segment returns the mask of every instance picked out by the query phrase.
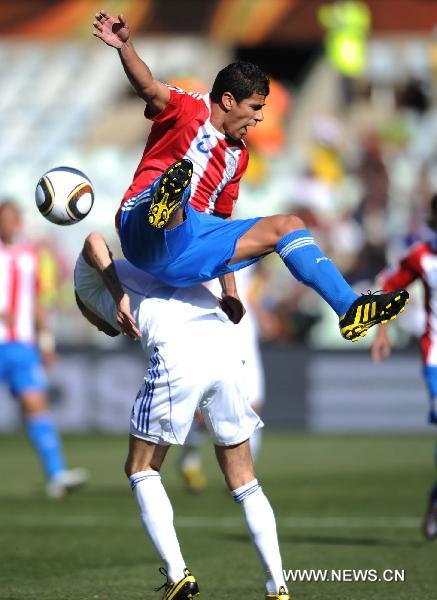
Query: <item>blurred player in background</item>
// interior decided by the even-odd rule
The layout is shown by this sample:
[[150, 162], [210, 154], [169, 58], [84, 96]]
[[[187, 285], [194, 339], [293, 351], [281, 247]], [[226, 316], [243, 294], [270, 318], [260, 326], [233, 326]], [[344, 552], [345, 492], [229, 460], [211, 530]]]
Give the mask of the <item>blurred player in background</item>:
[[338, 315], [341, 336], [353, 342], [366, 334], [371, 326], [396, 316], [408, 301], [408, 293], [403, 289], [387, 295], [375, 294], [359, 295], [354, 292], [333, 263], [320, 250], [301, 219], [292, 215], [278, 215], [262, 218], [229, 220], [239, 193], [239, 185], [248, 163], [248, 152], [244, 142], [249, 127], [254, 127], [263, 120], [263, 108], [269, 92], [269, 77], [256, 65], [246, 62], [234, 62], [217, 73], [210, 95], [188, 94], [159, 82], [138, 55], [131, 40], [128, 25], [121, 15], [116, 19], [104, 11], [99, 11], [93, 24], [95, 36], [117, 50], [127, 76], [140, 97], [146, 102], [145, 116], [154, 122], [141, 161], [117, 214], [116, 222], [124, 255], [133, 264], [170, 285], [182, 287], [221, 277], [223, 305], [234, 322], [241, 320], [244, 310], [236, 289], [234, 272], [257, 261], [263, 256], [276, 251], [293, 276], [315, 290]]
[[[407, 286], [416, 280], [420, 280], [424, 286], [425, 298], [426, 327], [421, 339], [423, 374], [428, 391], [430, 404], [429, 411], [429, 420], [431, 424], [437, 425], [437, 194], [431, 198], [429, 226], [430, 231], [426, 241], [415, 243], [393, 271], [386, 271], [380, 276], [383, 289], [387, 291], [395, 289], [399, 286]], [[430, 490], [427, 509], [422, 528], [425, 537], [430, 540], [437, 537], [437, 481]], [[380, 325], [371, 350], [374, 361], [380, 361], [388, 357], [391, 351], [391, 345], [386, 326]], [[437, 467], [437, 443], [435, 449], [435, 459]]]
[[[254, 267], [249, 267], [238, 272], [236, 278], [240, 297], [247, 311], [239, 324], [237, 325], [235, 339], [240, 344], [245, 363], [245, 372], [246, 388], [251, 407], [257, 414], [261, 413], [265, 398], [265, 383], [264, 370], [259, 345], [258, 325], [252, 308], [251, 285]], [[199, 419], [195, 419], [180, 454], [179, 463], [180, 472], [188, 490], [194, 493], [200, 493], [206, 488], [207, 479], [202, 466], [202, 458], [199, 450], [204, 441], [204, 427]], [[262, 429], [256, 429], [250, 438], [250, 446], [252, 458], [255, 462], [260, 449], [262, 436]], [[214, 280], [206, 285], [216, 295], [220, 295], [220, 286], [218, 281]]]
[[48, 366], [52, 364], [54, 359], [54, 339], [48, 327], [44, 307], [41, 301], [41, 288], [39, 254], [22, 236], [22, 224], [19, 209], [12, 201], [6, 200], [0, 203], [0, 382], [8, 384], [11, 394], [19, 401], [27, 434], [41, 462], [47, 479], [46, 492], [49, 497], [56, 498], [62, 497], [70, 490], [84, 483], [88, 476], [84, 469], [66, 470], [61, 441], [48, 406], [46, 377], [43, 363]]
[[167, 568], [160, 571], [167, 577], [163, 595], [163, 600], [182, 600], [198, 596], [199, 590], [196, 579], [186, 567], [173, 524], [173, 509], [161, 481], [159, 471], [170, 444], [183, 444], [191, 425], [195, 411], [199, 406], [215, 444], [216, 456], [234, 500], [241, 505], [251, 535], [266, 572], [266, 599], [290, 600], [284, 579], [273, 511], [255, 476], [248, 439], [263, 423], [249, 405], [244, 385], [244, 366], [238, 345], [233, 343], [234, 328], [215, 297], [203, 285], [180, 289], [167, 286], [124, 260], [114, 262], [103, 238], [95, 232], [87, 237], [75, 269], [75, 289], [78, 305], [83, 315], [100, 330], [111, 336], [123, 333], [134, 339], [139, 337], [148, 362], [145, 378], [135, 401], [131, 415], [129, 452], [125, 468], [137, 500], [143, 525]]

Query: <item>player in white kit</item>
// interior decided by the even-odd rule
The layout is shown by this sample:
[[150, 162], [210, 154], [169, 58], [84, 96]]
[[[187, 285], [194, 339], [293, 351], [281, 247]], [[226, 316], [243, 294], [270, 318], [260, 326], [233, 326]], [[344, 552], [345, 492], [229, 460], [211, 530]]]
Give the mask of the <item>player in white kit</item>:
[[[235, 327], [235, 340], [240, 344], [242, 356], [245, 363], [245, 386], [250, 404], [257, 414], [261, 412], [265, 399], [265, 381], [264, 370], [259, 345], [259, 337], [258, 326], [250, 299], [250, 291], [255, 266], [250, 266], [236, 273], [236, 280], [241, 300], [247, 310], [241, 321]], [[188, 491], [195, 493], [201, 493], [207, 487], [207, 479], [203, 469], [200, 449], [204, 440], [204, 429], [199, 419], [195, 419], [180, 454], [179, 463], [179, 469]], [[250, 446], [252, 458], [256, 461], [261, 443], [262, 429], [256, 429], [250, 439]], [[214, 280], [206, 284], [211, 292], [220, 298], [221, 292], [221, 287], [218, 280]]]
[[266, 599], [290, 600], [284, 579], [273, 511], [255, 476], [248, 439], [263, 423], [249, 405], [244, 385], [244, 365], [237, 346], [232, 340], [234, 327], [220, 307], [219, 301], [203, 286], [178, 289], [163, 284], [124, 260], [114, 262], [102, 237], [95, 232], [86, 238], [83, 251], [77, 261], [74, 275], [76, 298], [81, 312], [90, 322], [108, 335], [115, 336], [121, 332], [133, 338], [139, 338], [147, 359], [146, 375], [134, 403], [130, 423], [130, 446], [125, 468], [138, 503], [142, 521], [158, 553], [166, 564], [163, 600], [182, 600], [199, 595], [198, 583], [185, 564], [173, 524], [173, 510], [160, 478], [159, 471], [170, 444], [183, 444], [190, 428], [195, 411], [199, 407], [213, 439], [219, 464], [232, 495], [242, 506], [249, 531], [261, 558], [266, 574]]

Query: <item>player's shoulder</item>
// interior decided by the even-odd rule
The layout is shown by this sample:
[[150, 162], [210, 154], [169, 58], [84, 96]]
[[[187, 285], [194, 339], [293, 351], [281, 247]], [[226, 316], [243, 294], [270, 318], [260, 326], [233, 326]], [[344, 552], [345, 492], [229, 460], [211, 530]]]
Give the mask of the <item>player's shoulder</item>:
[[406, 252], [404, 258], [409, 259], [407, 258], [414, 259], [419, 259], [423, 256], [435, 253], [431, 241], [426, 240], [424, 241], [418, 241], [412, 244]]
[[209, 94], [202, 94], [199, 92], [188, 92], [176, 86], [165, 84], [170, 92], [170, 102], [175, 103], [182, 103], [195, 106], [199, 109], [203, 108], [208, 111], [209, 106]]

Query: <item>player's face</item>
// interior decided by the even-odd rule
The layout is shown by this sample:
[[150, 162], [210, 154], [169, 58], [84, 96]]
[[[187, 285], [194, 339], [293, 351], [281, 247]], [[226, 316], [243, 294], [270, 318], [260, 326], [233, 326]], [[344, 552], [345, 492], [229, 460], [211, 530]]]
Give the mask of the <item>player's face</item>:
[[4, 205], [0, 211], [0, 238], [4, 243], [8, 244], [12, 243], [16, 235], [21, 228], [21, 221], [20, 216], [18, 212], [14, 206], [10, 205]]
[[246, 136], [249, 127], [254, 127], [263, 120], [263, 108], [265, 104], [265, 96], [255, 92], [249, 98], [243, 99], [238, 104], [230, 93], [227, 99], [227, 106], [228, 110], [224, 120], [224, 129], [226, 134], [234, 140], [241, 140]]

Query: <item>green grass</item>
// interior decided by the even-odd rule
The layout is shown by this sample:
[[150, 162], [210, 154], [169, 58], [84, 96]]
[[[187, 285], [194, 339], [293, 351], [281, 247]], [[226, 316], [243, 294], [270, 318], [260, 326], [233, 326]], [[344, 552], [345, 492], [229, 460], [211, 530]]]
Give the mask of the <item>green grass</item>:
[[[436, 598], [437, 580], [436, 558], [437, 544], [423, 541], [419, 530], [426, 494], [434, 476], [432, 454], [433, 440], [432, 436], [341, 437], [269, 432], [265, 439], [257, 469], [259, 478], [276, 512], [285, 569], [377, 569], [380, 575], [384, 569], [405, 569], [405, 583], [340, 583], [302, 582], [291, 585], [293, 599], [405, 600]], [[67, 437], [65, 445], [70, 464], [89, 467], [92, 475], [90, 485], [61, 502], [47, 500], [43, 493], [43, 484], [37, 461], [23, 436], [0, 438], [0, 598], [11, 600], [135, 600], [160, 599], [152, 588], [162, 582], [157, 570], [160, 563], [139, 522], [135, 503], [123, 474], [123, 464], [127, 448], [127, 439], [117, 437]], [[185, 495], [175, 467], [175, 452], [171, 452], [163, 472], [163, 479], [173, 503], [182, 549], [188, 564], [198, 578], [202, 590], [201, 598], [211, 600], [263, 600], [263, 575], [255, 552], [247, 536], [240, 509], [226, 493], [211, 451], [208, 446], [204, 451], [210, 484], [206, 494], [196, 497]]]

